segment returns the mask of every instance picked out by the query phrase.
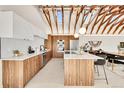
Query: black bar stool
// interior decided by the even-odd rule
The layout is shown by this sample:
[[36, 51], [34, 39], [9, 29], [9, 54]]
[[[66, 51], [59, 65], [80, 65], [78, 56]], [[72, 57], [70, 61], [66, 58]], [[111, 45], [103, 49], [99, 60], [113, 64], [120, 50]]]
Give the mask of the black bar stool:
[[108, 81], [106, 71], [104, 66], [106, 62], [106, 58], [104, 59], [99, 59], [96, 61], [94, 63], [97, 68], [98, 75], [99, 77], [99, 71], [98, 66], [102, 66], [104, 73], [106, 82], [108, 85]]

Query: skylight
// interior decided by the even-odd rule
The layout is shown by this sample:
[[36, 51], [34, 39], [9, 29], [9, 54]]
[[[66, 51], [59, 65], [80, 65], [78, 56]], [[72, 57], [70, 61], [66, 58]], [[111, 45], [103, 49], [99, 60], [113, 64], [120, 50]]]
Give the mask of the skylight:
[[59, 23], [62, 23], [62, 12], [58, 10], [57, 12], [58, 20]]

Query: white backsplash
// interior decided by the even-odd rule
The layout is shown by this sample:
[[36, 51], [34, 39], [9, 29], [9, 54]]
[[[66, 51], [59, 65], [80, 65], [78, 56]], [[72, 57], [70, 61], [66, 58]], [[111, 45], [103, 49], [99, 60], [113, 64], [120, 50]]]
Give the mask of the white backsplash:
[[40, 49], [40, 45], [44, 45], [44, 39], [43, 39], [39, 37], [34, 37], [34, 40], [32, 41], [26, 40], [16, 39], [12, 39], [8, 38], [10, 39], [2, 38], [1, 43], [1, 58], [5, 58], [13, 56], [13, 50], [17, 49], [24, 53], [25, 55], [27, 53], [28, 49], [29, 45], [30, 46], [35, 50], [36, 48], [39, 49]]

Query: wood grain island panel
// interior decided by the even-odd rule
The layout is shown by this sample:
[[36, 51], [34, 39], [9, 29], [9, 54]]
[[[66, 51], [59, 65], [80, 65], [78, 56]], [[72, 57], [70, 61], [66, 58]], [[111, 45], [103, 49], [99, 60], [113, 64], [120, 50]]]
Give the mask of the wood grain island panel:
[[94, 60], [90, 59], [64, 59], [64, 85], [67, 86], [93, 86], [94, 84]]
[[93, 86], [94, 84], [94, 62], [93, 60], [85, 59], [65, 59], [64, 62], [64, 85], [67, 86]]

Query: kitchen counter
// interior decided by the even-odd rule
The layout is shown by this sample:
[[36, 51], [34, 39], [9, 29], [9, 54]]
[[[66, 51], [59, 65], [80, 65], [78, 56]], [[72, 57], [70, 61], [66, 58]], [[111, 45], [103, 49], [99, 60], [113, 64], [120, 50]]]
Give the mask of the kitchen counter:
[[25, 87], [26, 84], [40, 71], [43, 66], [43, 56], [41, 56], [42, 52], [38, 52], [40, 53], [35, 53], [30, 55], [26, 55], [21, 57], [8, 58], [8, 59], [2, 61], [2, 75], [3, 79], [2, 77], [3, 81], [2, 79], [3, 84], [3, 88], [21, 88]]
[[[15, 57], [15, 56], [7, 58], [3, 58], [0, 60], [18, 60], [22, 61], [35, 56], [45, 53], [42, 51], [41, 52], [37, 52], [30, 54], [23, 54], [25, 55]], [[46, 52], [50, 51], [51, 50], [47, 50]]]
[[80, 54], [76, 51], [74, 51], [70, 52], [72, 51], [68, 51], [64, 53], [64, 59], [94, 59], [94, 60], [99, 59], [103, 59], [104, 58], [100, 57], [84, 52], [83, 54]]
[[46, 56], [45, 60], [50, 60], [51, 56], [50, 57], [51, 53], [51, 51], [49, 48], [48, 50], [34, 53], [30, 54], [26, 54], [22, 56], [14, 57], [6, 58], [2, 59], [2, 68], [3, 72], [2, 70], [3, 74], [2, 72], [3, 80], [3, 87], [6, 88], [21, 88], [25, 87], [26, 84], [38, 73], [45, 64], [44, 63], [44, 59], [43, 54], [44, 52]]

